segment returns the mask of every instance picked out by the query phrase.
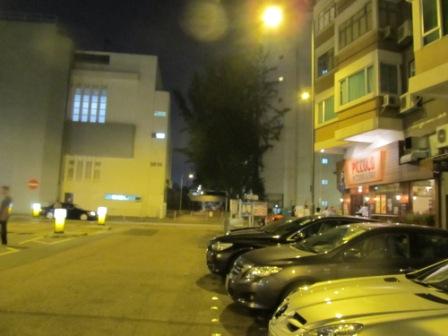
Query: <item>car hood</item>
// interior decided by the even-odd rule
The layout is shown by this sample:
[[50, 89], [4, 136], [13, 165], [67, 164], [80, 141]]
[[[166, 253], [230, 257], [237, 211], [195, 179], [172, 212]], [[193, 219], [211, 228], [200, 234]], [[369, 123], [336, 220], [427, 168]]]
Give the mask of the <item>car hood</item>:
[[231, 231], [228, 235], [220, 236], [214, 239], [215, 241], [228, 242], [237, 242], [257, 240], [278, 240], [280, 237], [270, 233], [267, 233], [259, 229], [251, 228], [244, 229], [239, 229]]
[[299, 259], [316, 256], [316, 254], [297, 249], [292, 245], [286, 244], [263, 248], [248, 252], [244, 255], [244, 259], [251, 263], [255, 265], [285, 265], [292, 264], [296, 263]]
[[361, 324], [366, 319], [399, 319], [403, 315], [411, 318], [416, 316], [448, 313], [448, 294], [431, 287], [425, 287], [405, 278], [405, 276], [400, 275], [396, 276], [369, 277], [326, 282], [302, 288], [288, 297], [285, 301], [288, 305], [288, 310], [282, 315], [291, 316], [297, 313], [307, 321], [307, 326], [324, 322], [325, 324], [336, 323], [342, 319], [347, 320], [354, 319]]

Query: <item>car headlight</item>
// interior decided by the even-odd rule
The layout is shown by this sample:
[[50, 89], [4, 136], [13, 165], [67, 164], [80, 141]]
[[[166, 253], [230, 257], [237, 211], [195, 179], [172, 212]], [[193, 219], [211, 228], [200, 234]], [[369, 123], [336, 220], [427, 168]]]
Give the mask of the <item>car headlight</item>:
[[219, 242], [220, 241], [213, 243], [211, 247], [214, 251], [220, 252], [232, 247], [233, 245], [233, 243], [227, 243]]
[[282, 268], [275, 266], [262, 266], [260, 267], [253, 267], [249, 269], [245, 275], [245, 279], [251, 281], [258, 280], [258, 279], [266, 277], [279, 272], [283, 269]]
[[304, 331], [297, 336], [356, 336], [358, 333], [364, 326], [363, 324], [355, 323], [340, 323], [342, 324], [337, 324], [320, 327], [309, 331]]
[[90, 211], [89, 214], [91, 216], [95, 216], [96, 214], [96, 212], [94, 211]]

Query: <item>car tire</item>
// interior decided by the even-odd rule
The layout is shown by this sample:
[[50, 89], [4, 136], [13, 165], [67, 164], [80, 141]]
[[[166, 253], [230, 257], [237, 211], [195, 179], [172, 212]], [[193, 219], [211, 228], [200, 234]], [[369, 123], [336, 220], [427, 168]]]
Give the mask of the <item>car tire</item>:
[[81, 214], [79, 219], [83, 221], [86, 221], [88, 219], [88, 215], [86, 214]]

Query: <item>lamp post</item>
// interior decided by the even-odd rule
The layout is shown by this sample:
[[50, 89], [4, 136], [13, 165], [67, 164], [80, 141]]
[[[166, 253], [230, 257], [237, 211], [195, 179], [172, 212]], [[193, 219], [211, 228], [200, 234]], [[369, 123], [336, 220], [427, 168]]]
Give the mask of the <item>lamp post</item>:
[[[311, 106], [311, 114], [312, 112], [311, 120], [311, 175], [310, 187], [311, 205], [311, 213], [315, 213], [315, 153], [314, 149], [315, 137], [315, 121], [314, 108], [315, 107]], [[305, 103], [313, 104], [312, 95], [309, 89], [305, 89], [300, 94], [300, 100]]]
[[[184, 178], [184, 174], [182, 174], [180, 184], [180, 192], [179, 209], [179, 213], [182, 209], [183, 191]], [[195, 177], [193, 173], [189, 173], [188, 175], [188, 179], [191, 180]]]

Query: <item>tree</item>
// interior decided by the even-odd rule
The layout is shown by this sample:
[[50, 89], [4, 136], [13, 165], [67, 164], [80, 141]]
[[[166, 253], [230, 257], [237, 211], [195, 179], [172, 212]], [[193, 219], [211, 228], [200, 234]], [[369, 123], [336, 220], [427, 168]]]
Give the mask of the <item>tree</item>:
[[278, 80], [273, 80], [273, 69], [267, 65], [267, 55], [260, 50], [255, 52], [222, 57], [206, 67], [202, 73], [196, 73], [185, 98], [181, 93], [175, 91], [175, 96], [190, 135], [188, 146], [182, 149], [195, 168], [198, 181], [208, 188], [225, 191], [232, 195], [241, 194], [250, 190], [260, 195], [264, 195], [264, 184], [261, 177], [263, 166], [262, 158], [266, 152], [281, 135], [283, 115], [289, 110], [275, 106]]

